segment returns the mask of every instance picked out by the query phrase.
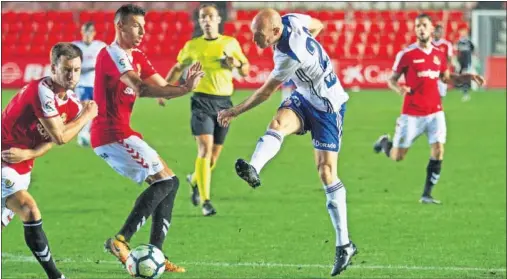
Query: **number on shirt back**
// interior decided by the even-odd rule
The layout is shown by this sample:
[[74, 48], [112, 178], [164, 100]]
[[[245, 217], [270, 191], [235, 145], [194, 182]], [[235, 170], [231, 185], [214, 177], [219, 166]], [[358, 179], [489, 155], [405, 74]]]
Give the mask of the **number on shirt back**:
[[308, 51], [311, 55], [315, 55], [314, 54], [317, 49], [319, 56], [319, 62], [322, 69], [324, 71], [326, 70], [330, 59], [329, 59], [328, 55], [324, 52], [320, 45], [316, 40], [309, 36], [306, 41], [306, 47]]
[[[324, 72], [326, 71], [329, 64], [330, 60], [329, 56], [325, 53], [321, 46], [316, 40], [309, 36], [306, 41], [306, 47], [308, 51], [311, 55], [315, 55], [314, 54], [317, 49], [319, 56], [319, 62], [321, 67]], [[329, 88], [333, 86], [336, 82], [337, 80], [337, 77], [333, 70], [331, 73], [324, 78], [327, 87]]]

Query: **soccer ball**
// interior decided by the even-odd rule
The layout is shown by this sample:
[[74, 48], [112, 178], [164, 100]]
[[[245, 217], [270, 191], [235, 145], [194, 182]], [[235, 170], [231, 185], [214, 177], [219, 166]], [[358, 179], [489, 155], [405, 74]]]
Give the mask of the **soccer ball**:
[[138, 278], [142, 278], [153, 279], [158, 278], [162, 275], [165, 270], [165, 257], [162, 251], [155, 246], [150, 244], [145, 244], [137, 247], [130, 252], [127, 259], [126, 264], [126, 268], [129, 274], [134, 277]]

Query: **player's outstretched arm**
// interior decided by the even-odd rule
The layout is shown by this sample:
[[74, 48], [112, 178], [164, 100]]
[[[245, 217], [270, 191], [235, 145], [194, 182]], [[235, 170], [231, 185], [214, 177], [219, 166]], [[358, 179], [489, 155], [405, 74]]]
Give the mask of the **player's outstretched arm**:
[[265, 101], [281, 86], [283, 82], [270, 77], [263, 85], [263, 86], [256, 91], [251, 96], [241, 103], [229, 109], [220, 111], [218, 117], [218, 121], [223, 127], [227, 127], [232, 119], [237, 116], [251, 109]]
[[167, 75], [165, 79], [169, 84], [176, 84], [179, 79], [180, 79], [185, 67], [184, 65], [180, 63], [176, 63], [170, 70]]
[[33, 149], [22, 149], [14, 147], [7, 150], [1, 151], [1, 156], [2, 160], [8, 163], [12, 163], [13, 164], [40, 157], [46, 153], [52, 148], [53, 144], [52, 142], [47, 142], [41, 144], [37, 146]]
[[90, 101], [82, 107], [83, 109], [80, 115], [72, 121], [66, 124], [64, 124], [62, 119], [58, 116], [50, 118], [39, 118], [40, 123], [42, 124], [45, 130], [49, 135], [52, 140], [52, 142], [58, 145], [62, 145], [65, 144], [75, 137], [84, 126], [85, 124], [97, 116], [98, 112], [98, 107], [94, 101]]
[[485, 82], [484, 78], [482, 76], [474, 74], [467, 73], [463, 74], [450, 73], [450, 72], [451, 71], [447, 70], [445, 72], [441, 74], [441, 80], [446, 83], [452, 83], [455, 85], [460, 85], [466, 82], [472, 81], [476, 82], [479, 86], [482, 86]]
[[394, 72], [392, 76], [388, 79], [387, 83], [389, 88], [397, 93], [402, 96], [406, 95], [406, 94], [410, 93], [410, 88], [406, 86], [399, 85], [398, 82], [398, 81], [401, 76], [401, 74], [396, 72]]
[[120, 80], [135, 91], [139, 97], [165, 98], [167, 99], [174, 98], [185, 95], [195, 89], [201, 79], [204, 75], [204, 72], [202, 72], [202, 67], [200, 63], [194, 63], [190, 68], [188, 72], [187, 77], [185, 84], [179, 86], [175, 86], [168, 84], [161, 86], [150, 84], [150, 82], [143, 81], [137, 73], [133, 71], [129, 71], [124, 74], [120, 77]]

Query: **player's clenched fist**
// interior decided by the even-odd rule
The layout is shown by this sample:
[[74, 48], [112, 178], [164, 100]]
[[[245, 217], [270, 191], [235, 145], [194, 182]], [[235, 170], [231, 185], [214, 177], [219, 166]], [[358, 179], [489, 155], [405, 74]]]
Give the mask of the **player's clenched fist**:
[[188, 71], [186, 80], [185, 85], [189, 92], [194, 90], [197, 86], [199, 82], [204, 75], [204, 72], [202, 71], [202, 67], [201, 63], [197, 62], [192, 65]]
[[231, 109], [227, 109], [225, 110], [221, 110], [218, 115], [217, 120], [219, 124], [223, 127], [228, 127], [233, 118], [237, 116], [235, 112]]
[[30, 159], [30, 150], [22, 149], [14, 147], [7, 150], [2, 151], [1, 154], [2, 160], [8, 163], [14, 164], [17, 163]]
[[92, 119], [96, 117], [98, 114], [98, 107], [95, 101], [89, 101], [85, 106], [83, 110], [84, 110], [85, 113], [89, 114]]

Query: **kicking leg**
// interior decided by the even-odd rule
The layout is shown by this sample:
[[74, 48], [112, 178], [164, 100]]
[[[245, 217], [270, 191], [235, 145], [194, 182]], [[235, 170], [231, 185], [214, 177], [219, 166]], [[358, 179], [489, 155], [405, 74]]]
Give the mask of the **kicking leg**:
[[315, 150], [315, 154], [316, 162], [321, 180], [324, 185], [326, 196], [326, 206], [331, 219], [332, 224], [336, 234], [336, 251], [335, 262], [330, 275], [334, 276], [341, 273], [351, 262], [352, 257], [357, 253], [357, 247], [350, 241], [349, 237], [347, 219], [346, 190], [342, 181], [338, 178], [337, 171], [337, 167], [338, 153], [333, 151]]
[[47, 238], [42, 226], [42, 221], [40, 212], [36, 203], [32, 196], [25, 190], [21, 190], [8, 197], [6, 200], [6, 206], [20, 217], [24, 225], [24, 230], [25, 242], [39, 263], [45, 271], [49, 279], [55, 279], [64, 278], [62, 273], [57, 268], [53, 259]]
[[254, 188], [260, 186], [260, 182], [259, 173], [269, 160], [270, 160], [279, 152], [285, 135], [289, 135], [300, 131], [303, 126], [300, 119], [292, 109], [281, 108], [270, 124], [267, 132], [259, 140], [249, 163], [242, 159], [238, 159], [236, 163], [236, 171], [241, 178]]

